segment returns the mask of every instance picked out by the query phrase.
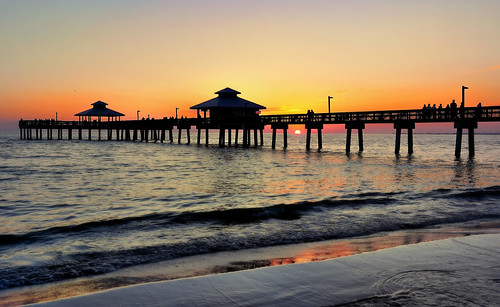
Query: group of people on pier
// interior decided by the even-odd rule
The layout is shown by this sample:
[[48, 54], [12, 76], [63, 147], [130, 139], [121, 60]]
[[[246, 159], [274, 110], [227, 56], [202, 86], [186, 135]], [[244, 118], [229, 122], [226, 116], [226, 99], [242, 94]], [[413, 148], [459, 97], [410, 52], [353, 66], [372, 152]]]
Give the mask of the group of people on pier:
[[[451, 104], [447, 104], [447, 106], [443, 108], [442, 103], [436, 108], [436, 104], [430, 105], [430, 103], [426, 105], [424, 103], [422, 110], [423, 110], [422, 115], [422, 119], [446, 119], [463, 118], [464, 114], [465, 107], [463, 101], [459, 108], [456, 103], [454, 99]], [[482, 105], [480, 101], [476, 108], [476, 116], [481, 116], [481, 111]]]

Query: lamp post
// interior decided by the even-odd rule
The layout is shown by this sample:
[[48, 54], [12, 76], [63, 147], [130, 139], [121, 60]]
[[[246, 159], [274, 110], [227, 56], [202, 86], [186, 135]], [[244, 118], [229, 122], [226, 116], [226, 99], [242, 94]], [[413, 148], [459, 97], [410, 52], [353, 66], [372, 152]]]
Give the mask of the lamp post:
[[330, 100], [334, 98], [332, 96], [328, 96], [328, 113], [330, 113]]
[[176, 120], [178, 117], [178, 113], [177, 112], [179, 108], [177, 106], [175, 110], [176, 112]]
[[58, 120], [58, 113], [56, 111], [56, 118], [55, 119], [57, 123]]
[[140, 110], [137, 110], [137, 120], [139, 120], [139, 116]]
[[465, 107], [465, 90], [469, 88], [465, 86], [462, 86], [462, 101], [461, 105]]

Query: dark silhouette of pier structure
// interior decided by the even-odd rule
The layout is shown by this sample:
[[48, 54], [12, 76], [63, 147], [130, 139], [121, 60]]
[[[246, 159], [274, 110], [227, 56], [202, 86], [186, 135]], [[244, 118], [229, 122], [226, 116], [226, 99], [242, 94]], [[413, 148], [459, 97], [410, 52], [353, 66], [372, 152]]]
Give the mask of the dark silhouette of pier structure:
[[[182, 132], [186, 132], [187, 144], [191, 143], [190, 131], [193, 127], [197, 129], [197, 144], [201, 146], [201, 134], [205, 131], [205, 145], [209, 145], [209, 130], [219, 130], [219, 147], [232, 146], [232, 131], [234, 131], [234, 145], [238, 146], [238, 135], [240, 130], [243, 138], [241, 146], [249, 148], [252, 144], [251, 135], [253, 131], [253, 146], [263, 146], [263, 130], [268, 125], [272, 130], [272, 149], [276, 147], [277, 130], [283, 130], [283, 147], [287, 148], [287, 130], [290, 125], [304, 125], [307, 132], [306, 139], [306, 151], [311, 149], [312, 130], [316, 130], [318, 151], [322, 148], [322, 131], [325, 125], [344, 125], [346, 132], [345, 150], [348, 154], [351, 150], [352, 130], [357, 130], [359, 151], [363, 151], [363, 134], [366, 124], [393, 124], [395, 131], [395, 153], [399, 154], [401, 147], [401, 137], [403, 129], [407, 131], [408, 155], [413, 154], [413, 131], [418, 123], [452, 123], [456, 131], [455, 156], [460, 158], [462, 145], [463, 130], [467, 128], [469, 156], [474, 156], [475, 152], [474, 132], [480, 122], [500, 122], [500, 106], [476, 107], [464, 107], [464, 103], [458, 108], [397, 110], [358, 112], [314, 113], [277, 115], [260, 115], [260, 109], [265, 109], [265, 107], [238, 97], [239, 92], [227, 88], [217, 92], [218, 97], [192, 107], [198, 111], [197, 118], [174, 118], [131, 120], [120, 120], [123, 114], [107, 109], [104, 102], [93, 103], [93, 109], [74, 114], [79, 117], [79, 121], [37, 120], [19, 120], [20, 139], [43, 139], [44, 130], [47, 140], [53, 140], [53, 131], [57, 130], [57, 139], [63, 139], [63, 131], [67, 131], [67, 139], [73, 139], [73, 131], [77, 132], [76, 139], [83, 140], [83, 131], [88, 131], [86, 136], [89, 140], [93, 139], [92, 134], [97, 132], [97, 140], [149, 141], [174, 143], [173, 130], [177, 128], [177, 142], [181, 144]], [[94, 108], [101, 108], [98, 115], [91, 112]], [[101, 121], [103, 116], [108, 121]]]

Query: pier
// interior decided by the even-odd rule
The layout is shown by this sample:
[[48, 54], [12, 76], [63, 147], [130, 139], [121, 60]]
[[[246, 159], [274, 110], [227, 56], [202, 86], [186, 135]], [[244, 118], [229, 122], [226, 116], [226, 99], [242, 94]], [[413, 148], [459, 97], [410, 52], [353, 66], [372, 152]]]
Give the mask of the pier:
[[[462, 145], [463, 130], [467, 128], [469, 156], [474, 156], [475, 152], [474, 139], [474, 132], [480, 122], [500, 122], [500, 106], [480, 107], [473, 107], [465, 108], [454, 116], [453, 114], [433, 113], [429, 116], [427, 110], [410, 110], [330, 113], [272, 115], [261, 115], [246, 123], [213, 123], [210, 118], [186, 118], [182, 119], [168, 118], [157, 120], [153, 119], [149, 120], [93, 121], [20, 120], [19, 122], [20, 138], [26, 140], [55, 139], [62, 140], [64, 130], [68, 140], [77, 139], [82, 141], [85, 130], [87, 140], [105, 140], [155, 142], [174, 142], [173, 130], [177, 128], [177, 143], [181, 143], [183, 130], [186, 134], [187, 144], [191, 143], [190, 133], [192, 128], [197, 128], [197, 145], [201, 144], [202, 130], [205, 134], [205, 145], [208, 145], [209, 130], [219, 130], [219, 146], [226, 146], [238, 145], [240, 131], [243, 138], [241, 145], [245, 147], [251, 146], [253, 133], [253, 144], [263, 146], [263, 129], [267, 126], [272, 129], [272, 149], [276, 146], [277, 130], [283, 130], [283, 147], [287, 148], [287, 130], [290, 125], [303, 125], [307, 132], [305, 147], [308, 151], [311, 147], [312, 130], [316, 130], [318, 149], [322, 149], [322, 130], [325, 125], [344, 125], [346, 130], [345, 150], [350, 153], [351, 145], [352, 129], [357, 130], [358, 138], [358, 150], [363, 152], [363, 134], [366, 124], [393, 124], [395, 131], [395, 153], [399, 155], [402, 131], [406, 129], [408, 140], [408, 154], [413, 154], [413, 134], [416, 124], [423, 123], [449, 123], [454, 125], [456, 132], [455, 155], [460, 158]], [[232, 140], [232, 132], [234, 132], [234, 144]]]
[[174, 118], [131, 120], [120, 120], [123, 114], [106, 108], [106, 103], [99, 101], [93, 104], [93, 108], [74, 115], [79, 117], [79, 121], [37, 120], [19, 120], [20, 139], [29, 140], [54, 139], [54, 131], [57, 131], [56, 139], [61, 140], [65, 132], [68, 140], [84, 138], [84, 130], [88, 140], [98, 140], [174, 142], [173, 133], [174, 127], [177, 131], [177, 143], [181, 143], [183, 130], [186, 134], [186, 143], [191, 144], [191, 131], [194, 127], [197, 131], [196, 144], [201, 145], [203, 131], [205, 136], [205, 145], [209, 145], [209, 131], [217, 130], [219, 134], [219, 147], [238, 146], [241, 132], [241, 143], [242, 147], [262, 146], [264, 142], [263, 133], [265, 127], [272, 129], [272, 148], [275, 149], [278, 129], [283, 132], [283, 148], [287, 147], [287, 131], [290, 125], [303, 125], [306, 130], [306, 151], [311, 149], [312, 130], [316, 130], [318, 151], [323, 148], [322, 131], [326, 125], [344, 125], [346, 132], [345, 150], [348, 154], [351, 150], [352, 130], [357, 130], [358, 140], [358, 151], [363, 151], [363, 131], [367, 124], [392, 124], [395, 130], [394, 153], [399, 155], [401, 147], [402, 130], [407, 130], [408, 146], [407, 151], [410, 156], [413, 152], [413, 131], [418, 123], [452, 123], [456, 131], [455, 156], [460, 158], [462, 146], [463, 130], [467, 129], [469, 156], [474, 156], [475, 150], [474, 134], [479, 122], [500, 122], [500, 106], [446, 108], [432, 109], [428, 108], [407, 110], [394, 110], [359, 112], [316, 113], [275, 115], [260, 115], [260, 109], [265, 109], [265, 107], [237, 97], [239, 92], [228, 88], [215, 92], [219, 96], [190, 108], [198, 111], [197, 118]]

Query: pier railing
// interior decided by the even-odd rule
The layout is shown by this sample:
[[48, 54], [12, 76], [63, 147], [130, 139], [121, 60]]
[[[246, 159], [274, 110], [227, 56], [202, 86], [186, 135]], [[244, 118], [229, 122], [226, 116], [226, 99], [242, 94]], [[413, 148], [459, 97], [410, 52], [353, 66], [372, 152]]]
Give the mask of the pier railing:
[[493, 107], [474, 107], [450, 109], [425, 109], [403, 110], [380, 111], [358, 112], [317, 113], [305, 114], [269, 115], [260, 116], [262, 121], [265, 125], [283, 123], [290, 124], [304, 124], [312, 122], [316, 122], [326, 124], [342, 124], [354, 121], [361, 121], [367, 123], [394, 123], [400, 121], [429, 122], [452, 122], [462, 119], [467, 119], [479, 121], [500, 121], [500, 106]]

